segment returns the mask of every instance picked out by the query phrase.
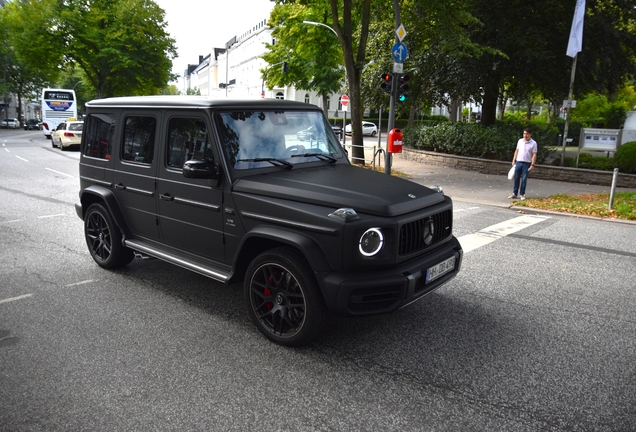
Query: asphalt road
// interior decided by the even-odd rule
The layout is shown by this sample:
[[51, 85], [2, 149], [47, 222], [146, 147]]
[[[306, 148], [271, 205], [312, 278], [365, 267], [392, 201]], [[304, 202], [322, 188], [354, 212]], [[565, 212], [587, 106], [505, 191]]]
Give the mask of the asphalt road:
[[636, 429], [636, 234], [635, 226], [551, 215], [534, 216], [499, 207], [455, 201], [454, 232], [467, 250], [459, 277], [422, 300], [391, 315], [360, 319], [331, 318], [325, 333], [307, 348], [287, 349], [269, 342], [253, 327], [244, 308], [241, 286], [223, 286], [209, 279], [157, 260], [138, 260], [120, 271], [105, 271], [93, 263], [84, 242], [82, 224], [73, 210], [79, 186], [77, 164], [79, 153], [56, 150], [38, 132], [0, 131], [0, 348], [0, 431], [114, 430], [405, 431], [473, 430], [477, 431], [594, 430], [623, 431]]

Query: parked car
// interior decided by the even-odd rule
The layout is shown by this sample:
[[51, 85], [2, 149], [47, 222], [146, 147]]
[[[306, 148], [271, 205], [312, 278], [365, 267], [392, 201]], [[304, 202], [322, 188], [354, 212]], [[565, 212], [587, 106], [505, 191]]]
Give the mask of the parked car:
[[[362, 124], [363, 131], [363, 135], [369, 135], [373, 137], [377, 135], [378, 129], [377, 131], [377, 126], [373, 123], [365, 121], [363, 121]], [[351, 124], [347, 124], [345, 128], [345, 132], [347, 135], [351, 135], [351, 132], [352, 128]]]
[[108, 270], [125, 266], [138, 256], [154, 257], [230, 285], [242, 281], [247, 314], [262, 335], [287, 347], [307, 344], [320, 333], [330, 314], [345, 316], [366, 316], [392, 312], [420, 299], [456, 276], [461, 266], [462, 248], [452, 231], [453, 207], [451, 197], [408, 180], [353, 166], [333, 133], [323, 133], [306, 145], [299, 143], [297, 132], [314, 125], [317, 132], [331, 128], [321, 109], [304, 103], [277, 99], [231, 100], [181, 96], [103, 98], [87, 102], [79, 165], [80, 195], [74, 209], [84, 222], [84, 236], [89, 251], [96, 264]]
[[4, 129], [18, 129], [20, 126], [19, 120], [15, 118], [5, 118], [2, 122], [2, 126], [0, 126]]
[[315, 140], [317, 136], [317, 131], [316, 126], [313, 125], [308, 128], [297, 132], [297, 137], [300, 141], [311, 140]]
[[24, 127], [25, 130], [39, 130], [40, 128], [40, 124], [39, 120], [35, 119], [30, 119], [25, 122]]
[[58, 125], [58, 127], [51, 133], [52, 147], [60, 147], [61, 150], [65, 150], [72, 146], [79, 147], [81, 143], [82, 132], [83, 128], [83, 121], [64, 121]]
[[337, 125], [331, 125], [332, 129], [336, 135], [340, 139], [342, 139], [343, 132], [341, 127]]

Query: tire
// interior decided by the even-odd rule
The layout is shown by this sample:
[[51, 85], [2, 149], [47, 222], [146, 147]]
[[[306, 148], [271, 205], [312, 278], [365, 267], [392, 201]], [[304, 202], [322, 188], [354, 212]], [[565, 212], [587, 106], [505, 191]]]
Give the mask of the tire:
[[376, 135], [376, 131], [372, 131], [371, 136], [371, 137], [375, 137]]
[[96, 203], [89, 206], [84, 218], [84, 228], [86, 241], [90, 254], [99, 266], [106, 269], [113, 269], [125, 266], [134, 259], [134, 252], [130, 249], [125, 247], [122, 242], [122, 235], [119, 229], [115, 224], [109, 212], [100, 204]]
[[304, 257], [294, 250], [283, 248], [277, 248], [263, 253], [256, 257], [248, 267], [244, 283], [245, 300], [250, 317], [261, 333], [271, 340], [281, 345], [295, 347], [308, 344], [321, 332], [328, 318], [328, 312], [314, 275]]

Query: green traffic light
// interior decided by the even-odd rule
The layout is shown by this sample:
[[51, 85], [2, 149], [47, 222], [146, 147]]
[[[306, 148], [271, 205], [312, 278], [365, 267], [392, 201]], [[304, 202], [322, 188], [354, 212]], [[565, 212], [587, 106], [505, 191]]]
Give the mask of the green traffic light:
[[404, 102], [408, 99], [407, 95], [403, 94], [399, 96], [399, 102]]

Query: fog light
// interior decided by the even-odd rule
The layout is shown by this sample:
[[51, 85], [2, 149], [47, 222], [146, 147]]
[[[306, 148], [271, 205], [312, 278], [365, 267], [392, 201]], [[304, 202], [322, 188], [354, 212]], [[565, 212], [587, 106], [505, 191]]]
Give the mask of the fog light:
[[359, 249], [361, 254], [365, 256], [372, 256], [376, 254], [381, 250], [383, 246], [384, 240], [383, 236], [380, 230], [376, 228], [371, 228], [366, 231], [361, 237], [359, 243]]

